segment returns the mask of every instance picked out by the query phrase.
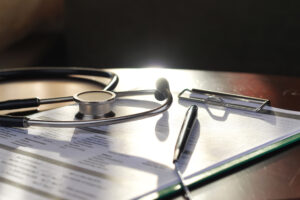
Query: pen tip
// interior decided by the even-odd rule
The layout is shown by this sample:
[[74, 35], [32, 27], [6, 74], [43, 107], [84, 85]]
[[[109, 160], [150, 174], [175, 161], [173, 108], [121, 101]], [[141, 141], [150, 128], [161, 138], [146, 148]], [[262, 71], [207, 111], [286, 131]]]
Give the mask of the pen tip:
[[180, 153], [180, 149], [175, 149], [173, 158], [173, 162], [175, 165], [175, 163], [178, 159]]
[[198, 110], [198, 106], [196, 105], [192, 105], [192, 107], [191, 105], [192, 109]]

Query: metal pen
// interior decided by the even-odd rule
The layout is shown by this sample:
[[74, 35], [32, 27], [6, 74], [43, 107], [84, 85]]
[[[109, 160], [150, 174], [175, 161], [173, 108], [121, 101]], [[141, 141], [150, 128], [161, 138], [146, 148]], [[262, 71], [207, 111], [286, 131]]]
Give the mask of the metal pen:
[[173, 159], [173, 163], [175, 163], [180, 157], [183, 152], [187, 142], [189, 136], [191, 132], [197, 118], [197, 114], [198, 108], [196, 105], [191, 105], [193, 106], [190, 106], [186, 113], [178, 138], [175, 147]]
[[182, 186], [185, 192], [185, 198], [187, 199], [191, 199], [191, 196], [188, 188], [184, 183], [184, 182], [183, 178], [179, 169], [178, 170], [177, 162], [180, 158], [184, 150], [188, 140], [188, 138], [192, 131], [194, 125], [197, 119], [197, 117], [198, 107], [195, 105], [191, 105], [193, 106], [190, 106], [186, 113], [177, 141], [175, 147], [173, 159], [173, 163], [175, 164], [175, 170], [180, 180]]

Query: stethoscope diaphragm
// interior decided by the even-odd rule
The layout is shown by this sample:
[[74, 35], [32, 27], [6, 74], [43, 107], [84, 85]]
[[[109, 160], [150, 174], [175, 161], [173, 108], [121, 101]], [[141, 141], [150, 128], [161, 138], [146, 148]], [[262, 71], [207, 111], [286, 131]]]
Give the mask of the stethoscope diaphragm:
[[112, 108], [112, 104], [114, 103], [116, 99], [116, 95], [114, 92], [108, 91], [85, 91], [87, 92], [82, 92], [77, 94], [73, 97], [75, 102], [78, 103], [79, 108], [79, 112], [76, 114], [76, 118], [79, 119], [96, 119], [106, 117], [110, 117], [114, 116], [114, 114], [111, 109]]

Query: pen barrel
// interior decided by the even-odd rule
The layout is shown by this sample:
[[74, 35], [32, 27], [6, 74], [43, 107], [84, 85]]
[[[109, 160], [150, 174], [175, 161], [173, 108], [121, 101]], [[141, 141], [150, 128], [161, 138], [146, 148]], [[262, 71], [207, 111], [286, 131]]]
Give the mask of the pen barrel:
[[174, 163], [179, 159], [185, 148], [188, 138], [192, 131], [192, 129], [197, 119], [197, 114], [198, 108], [196, 105], [192, 105], [187, 111], [182, 125], [180, 131], [175, 147], [173, 161]]

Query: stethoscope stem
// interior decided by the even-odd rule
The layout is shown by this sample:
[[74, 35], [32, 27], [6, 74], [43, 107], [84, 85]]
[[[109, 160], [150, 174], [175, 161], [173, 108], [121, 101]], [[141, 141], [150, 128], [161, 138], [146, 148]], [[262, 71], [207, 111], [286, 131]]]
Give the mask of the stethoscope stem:
[[[65, 96], [67, 97], [47, 98], [43, 99], [35, 98], [22, 99], [10, 100], [2, 102], [0, 102], [0, 109], [1, 111], [3, 107], [3, 110], [16, 109], [23, 108], [38, 107], [39, 105], [48, 104], [60, 103], [74, 101], [74, 97], [72, 96]], [[128, 91], [116, 92], [114, 93], [118, 96], [116, 97], [121, 97], [131, 95], [135, 96], [136, 95], [145, 95], [153, 93], [156, 90], [138, 90], [136, 91]]]
[[70, 96], [66, 97], [62, 97], [54, 98], [40, 99], [40, 103], [41, 105], [44, 104], [52, 104], [57, 103], [68, 102], [73, 101], [73, 96]]
[[151, 89], [153, 90], [139, 90], [127, 91], [115, 92], [115, 93], [117, 96], [118, 97], [130, 96], [143, 95], [147, 95], [152, 94], [157, 90]]

